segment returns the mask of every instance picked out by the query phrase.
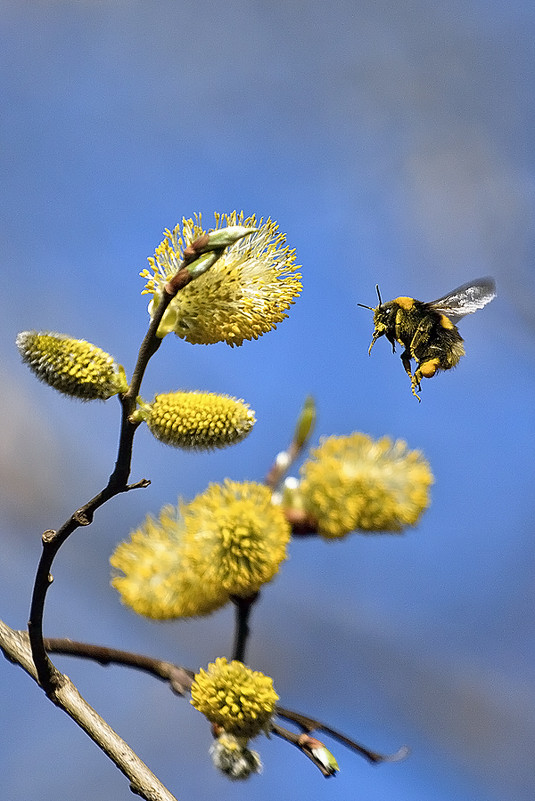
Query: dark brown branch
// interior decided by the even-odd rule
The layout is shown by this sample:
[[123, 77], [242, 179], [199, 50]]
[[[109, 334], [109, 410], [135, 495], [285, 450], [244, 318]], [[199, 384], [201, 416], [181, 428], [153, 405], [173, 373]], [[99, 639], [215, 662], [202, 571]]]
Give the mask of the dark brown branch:
[[393, 754], [385, 755], [371, 750], [353, 740], [340, 732], [317, 720], [285, 708], [277, 706], [276, 711], [277, 715], [294, 723], [307, 733], [314, 731], [322, 731], [329, 735], [334, 739], [352, 750], [358, 753], [372, 763], [391, 762], [401, 761], [408, 755], [409, 749], [405, 746], [401, 748]]
[[[77, 511], [56, 531], [48, 530], [42, 536], [42, 550], [33, 587], [28, 630], [33, 675], [51, 700], [67, 712], [70, 694], [78, 692], [69, 679], [58, 671], [48, 657], [43, 637], [43, 618], [47, 592], [52, 580], [51, 570], [54, 559], [61, 546], [77, 528], [91, 524], [96, 510], [110, 499], [121, 493], [148, 486], [150, 482], [146, 478], [128, 485], [131, 468], [133, 441], [139, 422], [134, 416], [142, 380], [149, 361], [161, 345], [158, 329], [168, 305], [178, 292], [195, 277], [195, 273], [186, 269], [187, 265], [196, 258], [196, 253], [206, 251], [206, 237], [200, 237], [186, 250], [181, 268], [165, 285], [144, 339], [141, 345], [129, 388], [119, 398], [122, 408], [121, 425], [116, 462], [107, 484], [102, 491]], [[88, 727], [72, 716], [110, 757], [105, 738], [102, 742], [93, 736], [92, 725]], [[131, 786], [132, 791], [146, 798], [143, 783], [133, 782]], [[159, 790], [149, 799], [172, 799], [170, 795], [162, 785], [163, 795]], [[92, 709], [96, 728], [110, 728]], [[181, 685], [175, 671], [174, 677], [166, 676], [176, 691]]]
[[302, 537], [307, 536], [318, 536], [318, 524], [317, 520], [304, 511], [299, 509], [288, 508], [283, 510], [287, 521], [290, 523], [292, 531], [292, 536], [298, 536]]
[[259, 596], [258, 592], [250, 597], [244, 598], [240, 596], [231, 596], [231, 599], [235, 606], [235, 634], [232, 658], [239, 661], [244, 662], [247, 642], [250, 631], [249, 626], [249, 619], [252, 607]]
[[[61, 546], [77, 528], [91, 524], [95, 511], [107, 501], [118, 494], [136, 488], [149, 486], [150, 481], [144, 479], [131, 485], [126, 484], [113, 486], [111, 479], [109, 485], [84, 506], [79, 509], [56, 531], [47, 531], [43, 534], [42, 541], [43, 548], [37, 570], [33, 590], [28, 629], [32, 651], [40, 684], [52, 699], [55, 691], [61, 683], [61, 675], [54, 667], [47, 656], [43, 643], [43, 617], [47, 590], [52, 582], [51, 568], [55, 557]], [[131, 447], [128, 457], [130, 459]], [[128, 477], [127, 471], [124, 478]]]
[[[166, 661], [117, 649], [77, 642], [61, 638], [47, 638], [45, 642], [46, 648], [51, 652], [91, 659], [103, 665], [119, 664], [141, 670], [169, 683], [171, 688], [176, 694], [183, 695], [189, 692], [194, 675], [193, 671]], [[392, 755], [381, 754], [365, 747], [335, 729], [313, 718], [277, 705], [275, 715], [295, 723], [304, 732], [322, 731], [351, 750], [361, 755], [372, 763], [391, 762], [399, 761], [405, 758], [410, 751], [405, 746]], [[307, 739], [276, 724], [272, 724], [273, 732], [297, 747], [327, 776], [333, 775], [310, 751]]]
[[93, 660], [104, 666], [112, 664], [121, 665], [143, 671], [164, 681], [168, 682], [173, 692], [182, 696], [190, 692], [194, 672], [170, 662], [118, 649], [74, 641], [64, 638], [45, 638], [44, 642], [47, 652], [82, 657]]
[[129, 389], [120, 398], [122, 409], [121, 427], [117, 457], [114, 469], [105, 488], [84, 506], [79, 509], [56, 531], [46, 531], [42, 539], [43, 548], [37, 571], [33, 589], [28, 629], [32, 651], [39, 682], [49, 697], [53, 700], [56, 691], [63, 681], [62, 675], [57, 671], [48, 657], [43, 642], [43, 619], [46, 596], [49, 587], [52, 582], [51, 570], [54, 559], [59, 549], [66, 540], [77, 528], [91, 524], [95, 511], [116, 495], [134, 488], [145, 487], [150, 483], [146, 479], [131, 485], [127, 484], [130, 473], [134, 433], [140, 423], [131, 419], [135, 408], [143, 376], [149, 361], [161, 344], [161, 340], [157, 335], [157, 330], [166, 309], [174, 295], [171, 291], [164, 291], [140, 348]]

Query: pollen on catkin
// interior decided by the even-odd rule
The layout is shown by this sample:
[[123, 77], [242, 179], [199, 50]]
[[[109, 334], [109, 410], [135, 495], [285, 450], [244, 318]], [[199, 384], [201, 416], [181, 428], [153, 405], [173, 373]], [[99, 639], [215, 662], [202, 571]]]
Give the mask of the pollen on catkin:
[[[231, 346], [240, 345], [246, 340], [256, 339], [272, 329], [288, 316], [286, 312], [300, 294], [302, 287], [295, 263], [295, 252], [286, 245], [285, 235], [278, 231], [278, 225], [270, 219], [257, 221], [254, 215], [248, 218], [235, 211], [228, 215], [215, 214], [215, 230], [238, 225], [257, 230], [225, 248], [210, 269], [183, 288], [169, 304], [159, 329], [159, 337], [171, 332], [193, 344], [210, 344], [223, 341]], [[199, 215], [192, 219], [185, 219], [171, 231], [164, 230], [165, 237], [149, 261], [150, 268], [142, 271], [140, 275], [146, 279], [145, 292], [154, 296], [149, 308], [150, 314], [154, 311], [164, 286], [179, 269], [186, 246], [205, 233]]]
[[87, 341], [71, 338], [65, 335], [47, 332], [26, 331], [18, 334], [16, 343], [23, 360], [40, 380], [62, 393], [83, 400], [105, 400], [114, 395], [127, 390], [128, 386], [124, 368], [116, 363], [112, 356]]
[[254, 671], [235, 659], [229, 663], [225, 658], [217, 658], [214, 663], [209, 664], [206, 670], [202, 669], [196, 674], [191, 689], [191, 704], [211, 722], [223, 728], [226, 733], [242, 738], [249, 739], [268, 729], [279, 697], [273, 687], [273, 680], [259, 671]]
[[119, 544], [110, 559], [114, 572], [111, 583], [120, 594], [122, 602], [138, 614], [158, 620], [207, 615], [227, 602], [228, 595], [221, 586], [205, 581], [203, 562], [196, 558], [195, 552], [188, 549], [186, 541], [187, 535], [180, 507], [165, 505], [156, 519], [149, 515], [141, 526], [132, 532], [129, 539]]
[[281, 509], [271, 503], [271, 493], [265, 485], [227, 481], [221, 485], [213, 484], [190, 502], [164, 506], [156, 519], [149, 515], [141, 526], [130, 534], [130, 538], [118, 545], [110, 560], [114, 573], [111, 584], [120, 592], [122, 602], [139, 614], [156, 619], [165, 619], [206, 615], [228, 602], [232, 594], [248, 598], [274, 577], [286, 555], [290, 534], [290, 527]]
[[355, 530], [366, 532], [399, 532], [408, 526], [415, 525], [429, 504], [429, 488], [434, 479], [428, 463], [419, 451], [410, 451], [404, 441], [393, 441], [388, 436], [375, 441], [363, 433], [354, 433], [348, 436], [332, 436], [325, 439], [301, 468], [302, 479], [299, 488], [299, 494], [308, 513], [317, 520], [319, 533], [327, 538], [339, 538]]
[[142, 413], [152, 434], [163, 443], [176, 447], [187, 449], [206, 450], [225, 447], [238, 443], [248, 435], [255, 422], [255, 414], [244, 401], [226, 395], [198, 392], [173, 392], [156, 396], [153, 402], [142, 407]]
[[272, 503], [270, 490], [264, 485], [252, 482], [234, 482], [227, 479], [223, 484], [212, 484], [182, 509], [191, 551], [205, 564], [204, 576], [208, 583], [224, 588], [229, 594], [245, 597], [252, 595], [275, 576], [282, 561], [287, 558], [287, 547], [290, 537], [290, 527], [281, 508]]

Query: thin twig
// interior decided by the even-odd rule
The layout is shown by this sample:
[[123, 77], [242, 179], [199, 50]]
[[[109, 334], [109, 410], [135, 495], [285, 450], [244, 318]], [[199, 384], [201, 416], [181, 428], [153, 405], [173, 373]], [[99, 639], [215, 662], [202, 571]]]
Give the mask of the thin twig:
[[231, 599], [235, 606], [235, 633], [232, 659], [244, 662], [247, 642], [250, 631], [249, 624], [249, 620], [252, 607], [259, 596], [258, 592], [253, 595], [246, 598], [239, 596], [231, 596]]
[[168, 682], [173, 692], [182, 696], [190, 691], [192, 681], [194, 677], [194, 672], [170, 662], [119, 649], [70, 640], [65, 638], [45, 638], [44, 642], [47, 652], [81, 657], [93, 660], [104, 666], [115, 664], [124, 666], [143, 671], [164, 681]]
[[304, 732], [320, 731], [324, 732], [336, 740], [350, 749], [358, 753], [372, 763], [391, 762], [401, 761], [408, 755], [409, 749], [405, 746], [401, 747], [398, 751], [393, 754], [386, 755], [373, 751], [362, 745], [333, 728], [315, 719], [277, 705], [276, 710], [277, 715], [293, 722], [301, 728]]
[[43, 619], [46, 596], [49, 587], [52, 582], [51, 570], [54, 559], [59, 549], [66, 540], [77, 528], [91, 524], [96, 510], [113, 497], [134, 488], [148, 486], [149, 482], [145, 479], [132, 485], [127, 484], [130, 473], [134, 433], [140, 423], [130, 418], [134, 410], [142, 379], [148, 363], [161, 344], [161, 340], [156, 334], [163, 315], [173, 296], [169, 292], [164, 291], [140, 348], [131, 383], [126, 393], [120, 397], [122, 408], [121, 429], [117, 457], [114, 469], [105, 488], [86, 504], [75, 512], [57, 531], [46, 531], [42, 538], [43, 548], [37, 570], [33, 589], [28, 628], [33, 656], [40, 684], [53, 701], [56, 690], [62, 684], [62, 678], [48, 657], [43, 642]]
[[291, 527], [292, 537], [319, 536], [317, 519], [313, 517], [307, 512], [300, 509], [287, 508], [283, 509], [285, 516]]
[[[184, 695], [190, 690], [194, 672], [188, 669], [163, 660], [126, 651], [90, 644], [77, 642], [62, 638], [46, 638], [45, 643], [48, 651], [93, 660], [104, 665], [119, 664], [141, 670], [169, 683], [172, 690], [179, 695]], [[402, 747], [395, 754], [386, 755], [373, 751], [360, 744], [333, 728], [309, 716], [278, 706], [275, 711], [276, 716], [289, 720], [294, 723], [304, 732], [322, 731], [354, 752], [358, 753], [372, 763], [391, 762], [402, 761], [409, 752], [408, 748]], [[317, 760], [306, 746], [306, 741], [300, 739], [301, 735], [291, 732], [277, 724], [273, 724], [274, 733], [296, 746], [310, 759], [314, 762], [324, 775], [332, 775], [319, 760]]]

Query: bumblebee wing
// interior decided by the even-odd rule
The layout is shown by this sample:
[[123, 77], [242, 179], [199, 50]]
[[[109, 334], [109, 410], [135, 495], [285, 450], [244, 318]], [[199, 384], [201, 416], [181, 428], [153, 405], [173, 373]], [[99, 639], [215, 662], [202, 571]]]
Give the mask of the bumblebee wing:
[[496, 287], [495, 282], [491, 277], [486, 277], [462, 285], [446, 295], [429, 304], [433, 309], [446, 315], [454, 324], [467, 314], [470, 314], [482, 308], [496, 297]]

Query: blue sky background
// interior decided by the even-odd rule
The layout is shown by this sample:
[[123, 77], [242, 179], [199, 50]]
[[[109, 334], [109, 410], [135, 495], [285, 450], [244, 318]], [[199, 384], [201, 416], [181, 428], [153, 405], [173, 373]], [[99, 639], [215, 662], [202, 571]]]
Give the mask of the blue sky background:
[[[265, 773], [240, 786], [221, 778], [208, 762], [209, 731], [198, 714], [159, 683], [129, 671], [56, 658], [84, 694], [181, 800], [217, 795], [221, 801], [274, 798], [385, 801], [531, 801], [535, 794], [534, 498], [533, 481], [535, 365], [534, 134], [535, 6], [526, 0], [272, 2], [151, 0], [54, 2], [0, 1], [1, 190], [0, 407], [4, 423], [0, 446], [0, 615], [13, 627], [25, 627], [42, 530], [55, 526], [103, 486], [115, 460], [119, 404], [77, 404], [40, 385], [19, 361], [13, 340], [20, 329], [56, 330], [89, 340], [115, 355], [130, 373], [148, 319], [139, 273], [168, 227], [199, 210], [209, 224], [215, 209], [275, 217], [302, 265], [304, 291], [288, 319], [273, 333], [240, 348], [192, 346], [169, 336], [147, 372], [144, 395], [186, 387], [245, 397], [259, 420], [246, 442], [217, 454], [181, 454], [138, 431], [132, 478], [151, 477], [151, 488], [116, 499], [100, 512], [91, 529], [76, 532], [57, 558], [46, 610], [46, 633], [138, 650], [196, 668], [231, 650], [232, 616], [229, 608], [199, 622], [158, 625], [133, 616], [109, 586], [109, 554], [146, 513], [225, 478], [262, 480], [276, 452], [286, 445], [305, 395], [317, 398], [318, 436], [358, 431], [401, 438], [424, 452], [435, 472], [432, 505], [417, 528], [400, 537], [354, 535], [341, 543], [295, 541], [288, 561], [255, 610], [248, 662], [272, 676], [284, 705], [318, 716], [379, 751], [409, 744], [413, 754], [402, 764], [374, 767], [336, 745], [341, 775], [326, 782], [298, 752], [277, 739], [258, 741]], [[67, 717], [53, 707], [21, 670], [0, 661], [1, 792], [8, 801], [131, 799], [126, 781]], [[414, 399], [400, 361], [381, 340], [368, 359], [372, 315], [355, 303], [374, 304], [377, 281], [386, 300], [404, 293], [428, 301], [482, 274], [496, 277], [499, 297], [486, 309], [460, 323], [468, 354], [457, 370], [424, 383], [420, 405]]]

